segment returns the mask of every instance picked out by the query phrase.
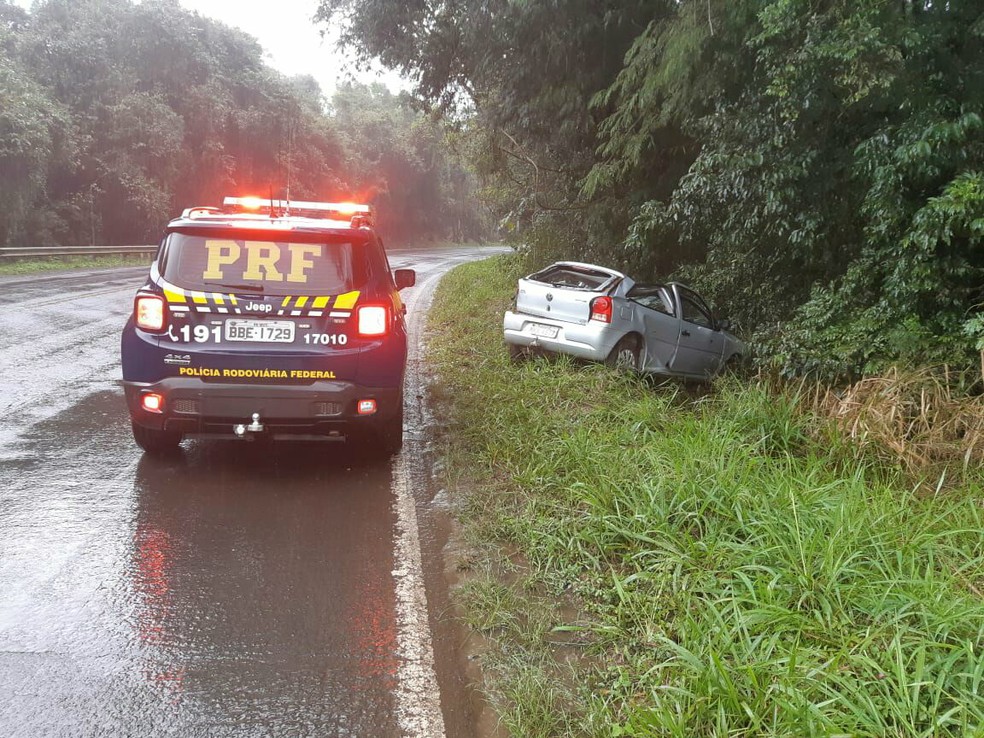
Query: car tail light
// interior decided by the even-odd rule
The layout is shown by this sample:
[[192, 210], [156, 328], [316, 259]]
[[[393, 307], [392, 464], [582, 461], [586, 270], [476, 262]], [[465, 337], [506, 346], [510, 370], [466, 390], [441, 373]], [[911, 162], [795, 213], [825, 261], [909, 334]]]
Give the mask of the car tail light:
[[590, 304], [590, 320], [607, 323], [611, 323], [612, 319], [612, 298], [608, 296], [601, 296], [593, 299]]
[[137, 296], [134, 309], [135, 320], [137, 327], [145, 330], [156, 331], [164, 330], [166, 315], [165, 303], [162, 297], [154, 295], [146, 296]]
[[386, 335], [389, 331], [390, 325], [391, 307], [384, 305], [362, 305], [357, 308], [357, 331], [360, 336], [369, 337], [377, 337]]

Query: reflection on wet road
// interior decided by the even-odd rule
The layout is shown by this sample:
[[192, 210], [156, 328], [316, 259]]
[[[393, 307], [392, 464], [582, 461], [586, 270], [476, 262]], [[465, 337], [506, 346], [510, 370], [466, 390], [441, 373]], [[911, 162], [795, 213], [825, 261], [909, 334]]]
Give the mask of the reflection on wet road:
[[[420, 544], [406, 545], [406, 528], [416, 536], [413, 491], [409, 492], [410, 526], [399, 490], [413, 474], [406, 457], [381, 462], [343, 444], [273, 444], [238, 442], [185, 442], [182, 456], [168, 461], [142, 457], [133, 443], [118, 381], [118, 334], [140, 273], [103, 280], [100, 295], [86, 294], [86, 281], [59, 280], [59, 288], [79, 295], [50, 302], [43, 285], [17, 284], [7, 291], [0, 320], [0, 364], [12, 369], [0, 382], [0, 406], [10, 413], [0, 437], [0, 711], [0, 736], [337, 736], [468, 735], [469, 715], [457, 695], [432, 695], [436, 708], [415, 708], [414, 680], [436, 692], [427, 613], [408, 616], [406, 601], [423, 601], [421, 583], [408, 580], [407, 550], [420, 560]], [[416, 266], [425, 285], [453, 263], [476, 257], [465, 250], [435, 255], [396, 255], [393, 266]], [[103, 314], [83, 326], [71, 321], [81, 308], [94, 313], [101, 301]]]
[[188, 713], [193, 723], [208, 714], [210, 734], [255, 735], [274, 722], [284, 733], [344, 735], [398, 735], [390, 701], [397, 669], [391, 543], [390, 466], [348, 460], [340, 445], [334, 448], [273, 445], [266, 449], [231, 443], [201, 445], [179, 463], [163, 463], [145, 458], [138, 465], [134, 493], [137, 502], [130, 569], [133, 583], [135, 631], [140, 643], [141, 671], [151, 688], [174, 705], [175, 720]]
[[[19, 463], [12, 492], [24, 496], [0, 514], [5, 535], [0, 546], [0, 575], [7, 586], [0, 611], [0, 669], [8, 697], [0, 706], [0, 731], [4, 735], [399, 735], [391, 699], [396, 671], [390, 464], [359, 459], [343, 446], [215, 443], [192, 446], [181, 458], [165, 461], [137, 457], [120, 469], [115, 451], [129, 439], [125, 421], [83, 429], [91, 441], [85, 457], [43, 453], [32, 463]], [[106, 418], [121, 401], [116, 392], [89, 397], [76, 411], [85, 418]], [[54, 449], [65, 419], [58, 417], [41, 425], [30, 440], [40, 448]], [[47, 478], [41, 489], [30, 489], [27, 482], [41, 473]], [[80, 467], [101, 471], [98, 479], [79, 478]]]

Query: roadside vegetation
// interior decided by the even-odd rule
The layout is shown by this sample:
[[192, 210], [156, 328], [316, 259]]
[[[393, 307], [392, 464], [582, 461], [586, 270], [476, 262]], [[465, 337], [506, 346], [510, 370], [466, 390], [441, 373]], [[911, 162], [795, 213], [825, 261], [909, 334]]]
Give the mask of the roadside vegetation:
[[807, 373], [848, 380], [898, 364], [970, 366], [984, 347], [984, 249], [984, 8], [979, 0], [637, 0], [488, 3], [484, 0], [407, 4], [398, 0], [320, 0], [322, 19], [348, 27], [344, 37], [357, 51], [415, 79], [417, 96], [477, 139], [473, 159], [485, 185], [483, 196], [499, 216], [502, 232], [543, 266], [560, 256], [621, 268], [642, 281], [677, 279], [693, 285], [758, 346], [759, 361], [791, 375]]
[[0, 262], [0, 276], [12, 276], [73, 269], [98, 268], [111, 268], [129, 266], [143, 266], [150, 263], [150, 256], [127, 256], [123, 255], [87, 256], [78, 256], [50, 257], [43, 258], [11, 260]]
[[950, 395], [945, 420], [955, 412], [972, 426], [933, 434], [935, 403], [947, 400], [944, 376], [895, 377], [831, 394], [822, 386], [730, 377], [703, 389], [630, 377], [600, 366], [537, 359], [518, 365], [509, 363], [498, 326], [523, 268], [516, 257], [502, 257], [454, 270], [441, 284], [431, 316], [429, 346], [436, 368], [435, 395], [449, 421], [445, 437], [449, 474], [470, 550], [456, 562], [465, 577], [455, 596], [464, 618], [488, 643], [482, 657], [486, 690], [510, 736], [537, 737], [845, 735], [862, 736], [969, 736], [984, 733], [984, 477], [972, 424], [981, 412], [976, 400]]
[[172, 0], [37, 0], [29, 11], [7, 0], [0, 0], [0, 246], [111, 245], [154, 242], [166, 221], [191, 205], [220, 205], [224, 195], [290, 196], [294, 200], [365, 200], [377, 204], [379, 224], [391, 244], [448, 238], [460, 240], [485, 236], [484, 212], [474, 203], [475, 179], [445, 138], [443, 128], [408, 99], [379, 85], [346, 84], [333, 91], [322, 90], [311, 76], [284, 77], [266, 64], [258, 40], [238, 30], [187, 10]]

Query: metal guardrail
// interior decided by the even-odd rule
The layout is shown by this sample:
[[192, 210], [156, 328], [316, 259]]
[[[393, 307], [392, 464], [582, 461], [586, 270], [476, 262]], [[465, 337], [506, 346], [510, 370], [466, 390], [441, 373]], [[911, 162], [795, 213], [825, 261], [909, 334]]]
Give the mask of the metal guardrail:
[[29, 258], [38, 258], [76, 256], [109, 255], [152, 255], [157, 251], [158, 245], [125, 245], [123, 246], [65, 246], [43, 247], [0, 247], [0, 260], [9, 260]]

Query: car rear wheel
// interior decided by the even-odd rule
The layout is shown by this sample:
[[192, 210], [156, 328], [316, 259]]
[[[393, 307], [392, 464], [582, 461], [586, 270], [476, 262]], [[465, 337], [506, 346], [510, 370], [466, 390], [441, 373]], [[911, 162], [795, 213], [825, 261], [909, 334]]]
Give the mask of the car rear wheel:
[[633, 336], [625, 336], [618, 342], [609, 355], [606, 363], [610, 366], [625, 371], [639, 371], [639, 357], [640, 353], [637, 339]]
[[175, 453], [182, 438], [180, 433], [152, 429], [132, 423], [132, 430], [134, 439], [138, 446], [151, 455], [160, 456]]

